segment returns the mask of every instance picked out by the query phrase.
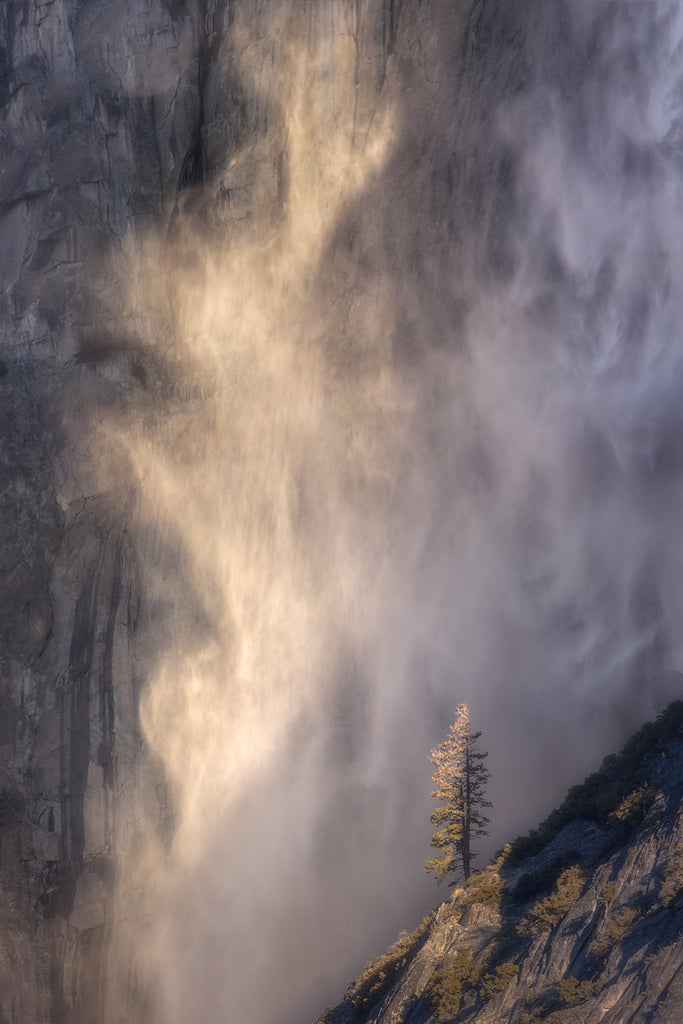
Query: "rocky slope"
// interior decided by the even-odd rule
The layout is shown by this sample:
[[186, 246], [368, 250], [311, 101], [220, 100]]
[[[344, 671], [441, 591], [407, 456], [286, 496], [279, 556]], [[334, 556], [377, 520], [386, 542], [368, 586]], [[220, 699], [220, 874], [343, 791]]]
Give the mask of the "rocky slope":
[[475, 1024], [591, 1024], [677, 1024], [683, 1004], [683, 704], [677, 703], [637, 734], [618, 756], [607, 757], [600, 770], [570, 791], [565, 801], [535, 832], [505, 847], [494, 864], [472, 877], [428, 917], [412, 936], [403, 936], [352, 984], [340, 1005], [323, 1013], [317, 1024], [425, 1024], [436, 1021]]

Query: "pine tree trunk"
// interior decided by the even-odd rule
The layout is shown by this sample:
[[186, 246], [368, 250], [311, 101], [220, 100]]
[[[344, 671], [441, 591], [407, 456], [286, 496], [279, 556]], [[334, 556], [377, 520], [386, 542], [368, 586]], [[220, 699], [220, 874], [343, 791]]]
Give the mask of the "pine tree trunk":
[[463, 833], [461, 843], [461, 852], [463, 868], [463, 873], [465, 881], [469, 878], [471, 871], [471, 772], [469, 741], [468, 739], [465, 750], [464, 792], [463, 823]]

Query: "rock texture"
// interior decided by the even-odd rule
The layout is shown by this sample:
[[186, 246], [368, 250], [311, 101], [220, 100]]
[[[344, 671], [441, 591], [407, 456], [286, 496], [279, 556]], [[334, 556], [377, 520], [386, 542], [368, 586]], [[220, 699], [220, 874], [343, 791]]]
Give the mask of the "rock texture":
[[[678, 201], [680, 127], [643, 115], [636, 140], [622, 127], [606, 133], [601, 103], [606, 81], [643, 90], [668, 62], [666, 17], [633, 39], [621, 4], [598, 5], [595, 18], [560, 0], [116, 0], [8, 0], [0, 5], [0, 829], [0, 1019], [8, 1024], [152, 1024], [156, 1009], [131, 931], [146, 936], [146, 853], [166, 850], [176, 825], [166, 772], [147, 746], [140, 721], [140, 699], [165, 649], [214, 626], [180, 540], [159, 511], [143, 505], [133, 458], [108, 426], [133, 421], [181, 461], [202, 466], [203, 429], [185, 430], [211, 381], [210, 372], [180, 363], [174, 298], [139, 270], [149, 237], [179, 265], [198, 266], [204, 239], [237, 254], [250, 232], [270, 243], [294, 198], [290, 81], [315, 60], [327, 86], [296, 111], [301, 133], [343, 134], [351, 155], [371, 154], [387, 112], [394, 114], [386, 160], [333, 223], [307, 296], [322, 299], [314, 330], [325, 388], [338, 400], [345, 380], [354, 400], [334, 406], [349, 479], [334, 478], [339, 493], [376, 532], [381, 558], [400, 563], [401, 586], [379, 580], [387, 595], [415, 586], [377, 663], [405, 689], [354, 700], [365, 684], [363, 656], [339, 643], [348, 699], [319, 731], [330, 757], [315, 842], [301, 844], [332, 885], [340, 847], [354, 877], [355, 832], [342, 837], [336, 814], [349, 778], [367, 820], [385, 800], [376, 772], [435, 727], [437, 712], [413, 728], [423, 684], [441, 707], [451, 706], [453, 653], [482, 631], [470, 666], [484, 677], [545, 678], [552, 653], [583, 694], [602, 665], [621, 665], [624, 645], [636, 653], [628, 715], [638, 718], [673, 644], [666, 623], [678, 620], [678, 503], [680, 370], [646, 348], [680, 321], [668, 215], [647, 205], [652, 194]], [[584, 971], [582, 936], [597, 934], [607, 910], [594, 902], [609, 877], [618, 885], [616, 909], [644, 884], [657, 897], [656, 871], [678, 842], [676, 796], [662, 784], [662, 823], [597, 868], [575, 914], [515, 958], [520, 978], [489, 1006], [515, 1020], [532, 974], [545, 992], [568, 970]], [[464, 943], [481, 956], [497, 942], [498, 912], [464, 907], [462, 894], [442, 910], [424, 949], [372, 1019], [423, 1019], [422, 990], [433, 970]], [[672, 982], [665, 992], [648, 972], [644, 998], [661, 1008], [675, 1000], [676, 944], [655, 952], [654, 931], [668, 943], [678, 911], [647, 917], [610, 953], [597, 1006], [630, 1005], [646, 947]], [[622, 174], [624, 203], [597, 241], [598, 265], [585, 274], [577, 240], [594, 207], [573, 232], [560, 170], [566, 152], [585, 161], [585, 178], [605, 208]], [[551, 380], [589, 376], [603, 323], [630, 345], [622, 391], [558, 390], [562, 416], [543, 398], [546, 378], [527, 369], [541, 353]], [[411, 433], [397, 480], [386, 472], [381, 430], [365, 477], [353, 401], [370, 393], [362, 414], [386, 413], [382, 430]], [[302, 471], [291, 506], [324, 534], [310, 580], [324, 578], [339, 530], [315, 516]], [[631, 418], [632, 378], [642, 340], [647, 367], [664, 365], [667, 390], [642, 388], [640, 420]], [[358, 750], [375, 735], [369, 719], [375, 705], [390, 723], [391, 736], [365, 778]], [[656, 277], [650, 303], [639, 249], [622, 273], [618, 257], [638, 236]], [[392, 805], [386, 820], [419, 816], [402, 759], [407, 798]], [[548, 198], [533, 172], [533, 158], [556, 168], [558, 185]], [[389, 363], [411, 395], [395, 403], [384, 372]], [[487, 563], [464, 617], [458, 579], [476, 580]], [[433, 631], [439, 653], [427, 674], [420, 663]], [[634, 495], [622, 532], [612, 529], [626, 495]], [[580, 838], [590, 848], [604, 838], [597, 823]], [[319, 170], [314, 153], [304, 152], [313, 181]], [[508, 393], [520, 395], [510, 429]], [[502, 327], [516, 320], [515, 351]], [[581, 485], [585, 475], [595, 484], [595, 504]], [[482, 382], [486, 362], [504, 369]], [[648, 196], [632, 221], [632, 197]], [[515, 432], [529, 448], [505, 447]], [[603, 146], [617, 171], [603, 172]], [[302, 716], [292, 747], [310, 727]], [[653, 512], [650, 485], [664, 497]], [[541, 130], [556, 124], [557, 146]], [[150, 301], [130, 302], [135, 285]], [[611, 339], [598, 366], [614, 358]]]
[[[2, 473], [0, 635], [0, 1018], [9, 1024], [151, 1020], [151, 1010], [130, 957], [114, 955], [114, 919], [124, 913], [136, 927], [137, 867], [146, 843], [166, 843], [174, 826], [164, 773], [145, 745], [138, 716], [139, 696], [171, 627], [171, 605], [149, 586], [145, 573], [179, 574], [178, 556], [159, 524], [140, 521], [134, 476], [116, 451], [105, 468], [92, 440], [102, 422], [131, 408], [157, 408], [171, 392], [181, 404], [193, 391], [159, 355], [147, 351], [124, 297], [136, 240], [152, 227], [166, 235], [187, 206], [201, 222], [227, 237], [249, 218], [275, 218], [287, 196], [286, 138], [264, 131], [280, 118], [272, 73], [277, 38], [308, 24], [312, 38], [348, 34], [348, 64], [337, 72], [353, 92], [358, 130], [366, 129], [379, 95], [399, 13], [399, 0], [354, 4], [166, 2], [108, 4], [97, 0], [56, 0], [46, 3], [5, 2], [0, 11], [0, 467]], [[252, 42], [248, 62], [258, 93], [236, 71], [246, 17]]]
[[[423, 931], [417, 948], [397, 958], [400, 941], [351, 985], [342, 1003], [319, 1017], [319, 1024], [424, 1024], [441, 1021], [475, 1024], [597, 1024], [600, 1020], [614, 1024], [673, 1024], [679, 1020], [683, 991], [683, 705], [677, 703], [633, 739], [618, 758], [608, 758], [600, 771], [572, 790], [564, 803], [535, 833], [504, 848], [496, 863], [473, 877], [436, 910]], [[573, 870], [580, 881], [559, 902], [555, 899]], [[443, 998], [444, 984], [451, 1000]]]

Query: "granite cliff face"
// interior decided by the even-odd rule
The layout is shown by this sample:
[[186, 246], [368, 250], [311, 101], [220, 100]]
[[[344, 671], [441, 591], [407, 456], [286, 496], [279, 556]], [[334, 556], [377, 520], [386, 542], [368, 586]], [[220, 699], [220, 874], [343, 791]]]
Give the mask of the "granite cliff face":
[[[152, 1010], [132, 954], [117, 956], [116, 916], [144, 930], [136, 870], [146, 843], [167, 844], [174, 827], [164, 768], [148, 749], [139, 722], [139, 697], [173, 625], [172, 600], [147, 585], [145, 575], [182, 577], [178, 554], [158, 523], [140, 520], [135, 475], [116, 451], [105, 468], [93, 439], [101, 422], [141, 408], [162, 410], [170, 398], [180, 406], [192, 390], [163, 352], [147, 350], [125, 298], [137, 239], [152, 227], [168, 236], [187, 205], [200, 222], [227, 235], [247, 218], [275, 218], [287, 197], [286, 140], [280, 131], [265, 136], [269, 123], [278, 123], [278, 37], [306, 28], [316, 39], [348, 35], [347, 64], [335, 71], [353, 92], [355, 125], [364, 132], [372, 116], [397, 24], [400, 3], [310, 4], [108, 3], [60, 0], [54, 3], [5, 3], [0, 12], [0, 265], [2, 548], [0, 639], [0, 879], [2, 890], [0, 945], [0, 1015], [5, 1022], [150, 1021]], [[250, 91], [235, 71], [236, 53], [265, 92]], [[252, 51], [243, 56], [247, 28]]]
[[677, 704], [632, 739], [619, 757], [607, 758], [600, 771], [572, 790], [564, 803], [535, 833], [506, 847], [497, 861], [456, 890], [411, 937], [401, 938], [350, 987], [342, 1003], [319, 1017], [319, 1024], [413, 1024], [442, 1021], [476, 1024], [593, 1024], [599, 1020], [616, 1024], [673, 1024], [679, 1019], [683, 996], [683, 705]]

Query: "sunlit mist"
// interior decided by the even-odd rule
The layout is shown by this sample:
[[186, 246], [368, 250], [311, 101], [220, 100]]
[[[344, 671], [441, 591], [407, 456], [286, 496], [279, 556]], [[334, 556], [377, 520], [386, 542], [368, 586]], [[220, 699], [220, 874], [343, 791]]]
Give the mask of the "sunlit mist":
[[[683, 556], [666, 545], [678, 523], [681, 449], [669, 443], [681, 421], [676, 399], [683, 367], [675, 339], [682, 303], [672, 284], [683, 258], [681, 235], [671, 225], [682, 204], [671, 143], [682, 125], [671, 93], [681, 71], [680, 20], [667, 5], [639, 5], [630, 23], [614, 5], [535, 5], [536, 21], [513, 5], [525, 39], [526, 75], [512, 88], [522, 58], [506, 48], [490, 67], [475, 45], [464, 5], [405, 3], [383, 67], [365, 65], [352, 1], [331, 4], [238, 4], [219, 53], [254, 119], [216, 158], [207, 179], [183, 190], [155, 227], [125, 239], [111, 262], [127, 280], [127, 321], [144, 363], [144, 386], [99, 424], [94, 442], [101, 480], [131, 480], [131, 527], [144, 575], [140, 632], [146, 675], [140, 713], [145, 735], [169, 782], [169, 835], [131, 835], [120, 872], [118, 942], [136, 944], [141, 986], [160, 1022], [302, 1024], [336, 996], [372, 948], [415, 922], [438, 894], [421, 869], [429, 854], [430, 752], [465, 699], [491, 753], [494, 843], [533, 823], [563, 786], [668, 696], [666, 672], [680, 664], [675, 639]], [[640, 61], [626, 113], [622, 74], [634, 47]], [[546, 54], [560, 48], [580, 85], [569, 88]], [[641, 156], [641, 171], [628, 175], [622, 159], [626, 136]]]

